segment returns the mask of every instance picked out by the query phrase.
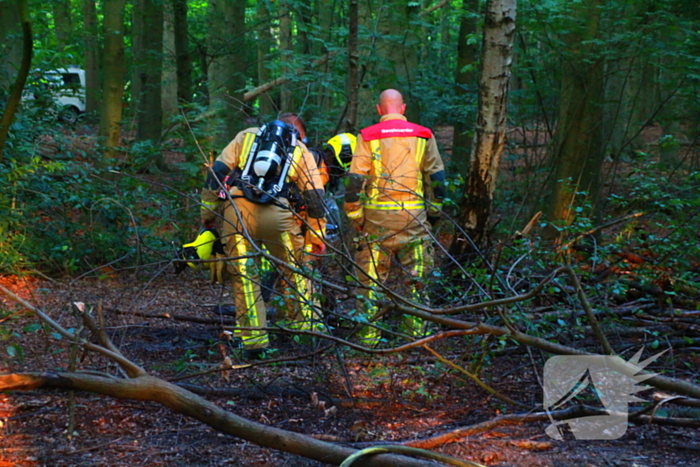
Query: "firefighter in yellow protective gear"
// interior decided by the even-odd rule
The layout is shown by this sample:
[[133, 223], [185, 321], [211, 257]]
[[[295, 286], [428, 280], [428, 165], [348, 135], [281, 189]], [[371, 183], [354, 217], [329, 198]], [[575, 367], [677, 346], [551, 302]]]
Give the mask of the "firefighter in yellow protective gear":
[[[271, 255], [284, 262], [298, 267], [302, 265], [304, 251], [321, 252], [325, 250], [324, 238], [325, 224], [323, 202], [324, 190], [318, 168], [312, 156], [301, 141], [306, 133], [305, 123], [299, 116], [290, 113], [281, 115], [278, 120], [267, 125], [288, 126], [285, 131], [292, 130], [294, 145], [290, 152], [290, 164], [283, 177], [276, 172], [282, 180], [276, 185], [285, 186], [270, 202], [252, 201], [246, 197], [253, 187], [246, 185], [243, 174], [256, 164], [246, 164], [250, 155], [260, 148], [261, 129], [251, 128], [241, 131], [227, 146], [213, 164], [202, 192], [201, 218], [205, 227], [213, 226], [219, 207], [223, 204], [222, 240], [228, 261], [227, 268], [230, 273], [239, 327], [251, 328], [234, 334], [242, 339], [244, 348], [250, 356], [258, 356], [270, 346], [268, 333], [263, 328], [267, 327], [266, 310], [260, 289], [259, 254], [264, 245]], [[320, 317], [312, 306], [309, 281], [301, 275], [292, 273], [288, 268], [281, 268], [285, 284], [286, 315], [282, 314], [288, 321], [303, 329], [317, 329]], [[288, 188], [292, 184], [297, 187], [305, 201], [307, 229], [306, 236], [302, 235], [295, 215], [289, 207]]]
[[[361, 284], [357, 312], [364, 312], [367, 319], [372, 320], [378, 312], [377, 300], [382, 295], [380, 286], [387, 278], [393, 257], [411, 277], [408, 281], [416, 299], [421, 294], [420, 283], [425, 273], [433, 266], [432, 243], [428, 226], [438, 219], [444, 197], [445, 170], [435, 139], [430, 129], [408, 122], [404, 116], [405, 106], [401, 93], [389, 88], [381, 93], [377, 111], [381, 117], [379, 123], [362, 130], [358, 138], [349, 173], [350, 177], [345, 196], [345, 212], [360, 234], [355, 261], [360, 269], [359, 278]], [[414, 337], [423, 337], [423, 320], [404, 314], [403, 323], [404, 330]], [[361, 343], [372, 348], [379, 343], [381, 336], [380, 330], [366, 325], [360, 332]]]

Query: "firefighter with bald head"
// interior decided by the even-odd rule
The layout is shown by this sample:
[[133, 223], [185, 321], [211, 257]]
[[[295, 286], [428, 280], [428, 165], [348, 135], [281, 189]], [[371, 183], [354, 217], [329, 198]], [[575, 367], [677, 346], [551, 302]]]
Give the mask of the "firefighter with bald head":
[[[298, 268], [303, 264], [303, 252], [322, 253], [325, 249], [324, 239], [325, 224], [323, 199], [324, 195], [323, 183], [315, 159], [302, 142], [306, 132], [305, 123], [297, 114], [287, 113], [259, 128], [249, 128], [240, 132], [219, 155], [210, 170], [202, 192], [201, 218], [205, 227], [212, 227], [223, 204], [222, 238], [234, 296], [238, 326], [248, 329], [235, 332], [235, 336], [241, 338], [247, 355], [252, 358], [261, 356], [270, 345], [268, 333], [264, 329], [267, 325], [266, 308], [261, 294], [259, 267], [264, 246], [273, 257]], [[308, 279], [283, 267], [285, 309], [283, 316], [293, 326], [306, 330], [319, 329], [320, 318], [313, 306]], [[306, 209], [306, 235], [302, 234], [297, 218], [290, 206], [288, 196], [292, 184], [301, 193]]]
[[[389, 88], [381, 93], [377, 109], [381, 122], [360, 131], [349, 171], [350, 178], [345, 195], [345, 212], [355, 227], [361, 233], [355, 260], [359, 269], [360, 295], [357, 303], [359, 311], [365, 313], [367, 319], [372, 320], [378, 313], [377, 301], [381, 296], [381, 284], [386, 281], [393, 258], [409, 275], [408, 283], [417, 298], [420, 294], [421, 280], [433, 264], [430, 225], [439, 217], [445, 193], [444, 186], [445, 176], [444, 165], [433, 132], [427, 128], [408, 122], [404, 115], [406, 107], [400, 92]], [[406, 332], [416, 338], [422, 337], [424, 330], [422, 319], [407, 315], [403, 315], [403, 327]], [[380, 330], [366, 325], [360, 332], [361, 343], [372, 348], [379, 343], [381, 336]]]

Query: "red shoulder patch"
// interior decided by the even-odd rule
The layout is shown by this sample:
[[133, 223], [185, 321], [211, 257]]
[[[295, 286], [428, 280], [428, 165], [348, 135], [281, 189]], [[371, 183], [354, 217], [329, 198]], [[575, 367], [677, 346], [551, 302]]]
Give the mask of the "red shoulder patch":
[[403, 120], [389, 120], [370, 126], [360, 131], [364, 141], [369, 141], [379, 139], [394, 137], [419, 137], [428, 139], [432, 137], [432, 130]]

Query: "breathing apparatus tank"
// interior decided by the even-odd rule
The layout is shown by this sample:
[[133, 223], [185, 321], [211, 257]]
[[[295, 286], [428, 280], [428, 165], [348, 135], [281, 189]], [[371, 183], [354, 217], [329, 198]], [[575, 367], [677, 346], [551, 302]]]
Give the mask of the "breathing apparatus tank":
[[298, 131], [292, 126], [280, 120], [276, 120], [262, 126], [257, 134], [255, 143], [251, 147], [247, 160], [240, 177], [241, 188], [245, 197], [251, 201], [263, 204], [268, 203], [279, 196], [284, 196], [285, 183], [299, 136]]

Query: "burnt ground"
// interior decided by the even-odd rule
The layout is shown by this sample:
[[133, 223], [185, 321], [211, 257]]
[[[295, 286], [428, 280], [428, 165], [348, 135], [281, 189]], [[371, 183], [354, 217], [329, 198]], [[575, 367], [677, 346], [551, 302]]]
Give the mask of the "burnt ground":
[[[67, 326], [78, 326], [67, 305], [78, 300], [95, 307], [102, 302], [111, 337], [127, 357], [145, 367], [152, 375], [187, 385], [224, 408], [246, 418], [283, 429], [313, 435], [329, 441], [358, 446], [425, 438], [522, 410], [499, 401], [470, 381], [444, 369], [426, 350], [415, 350], [391, 356], [372, 356], [345, 349], [309, 356], [313, 349], [284, 336], [275, 338], [276, 358], [295, 356], [299, 359], [226, 371], [215, 371], [226, 355], [235, 364], [244, 363], [238, 351], [226, 340], [212, 305], [229, 301], [225, 288], [213, 286], [190, 270], [176, 277], [169, 272], [149, 281], [132, 275], [64, 283], [4, 276], [1, 283], [38, 306]], [[40, 390], [0, 395], [0, 466], [247, 466], [314, 466], [323, 464], [264, 448], [217, 432], [199, 422], [174, 413], [155, 403], [113, 399], [91, 394]], [[602, 467], [700, 466], [700, 438], [696, 429], [631, 424], [623, 438], [613, 441], [551, 440], [545, 433], [545, 422], [500, 426], [432, 449], [489, 466]], [[3, 342], [0, 372], [66, 369], [73, 354], [66, 344], [32, 325], [36, 319], [6, 299], [2, 307]], [[536, 374], [541, 374], [545, 356], [514, 347], [491, 354], [482, 373], [486, 382], [499, 392], [521, 402], [536, 404], [542, 397]], [[77, 368], [118, 374], [114, 365], [95, 355], [76, 353]], [[470, 349], [465, 342], [458, 340], [434, 345], [436, 349], [457, 363]], [[164, 318], [137, 316], [133, 313], [208, 318], [212, 323], [197, 323]], [[205, 394], [213, 388], [229, 390], [226, 395]], [[19, 346], [10, 358], [7, 348], [14, 343]], [[70, 413], [75, 420], [69, 432]]]

